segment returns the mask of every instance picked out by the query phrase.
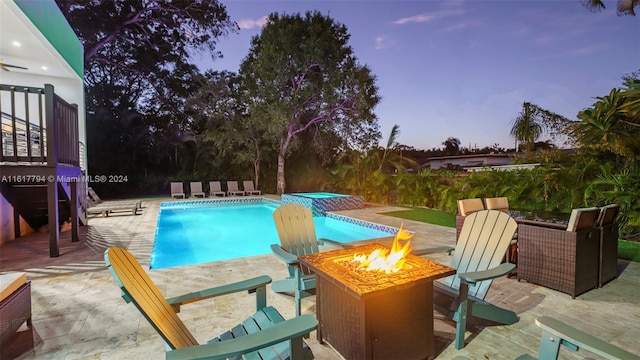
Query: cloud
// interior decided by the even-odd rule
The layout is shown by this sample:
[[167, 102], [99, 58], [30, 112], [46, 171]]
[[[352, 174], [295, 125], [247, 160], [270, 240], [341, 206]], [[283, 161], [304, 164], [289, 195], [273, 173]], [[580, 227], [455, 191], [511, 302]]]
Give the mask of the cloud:
[[237, 22], [238, 26], [242, 30], [250, 29], [258, 27], [263, 27], [267, 22], [267, 16], [264, 16], [260, 18], [255, 20], [253, 19], [244, 19]]
[[375, 39], [375, 44], [374, 49], [377, 50], [381, 50], [392, 47], [396, 44], [395, 40], [387, 36], [377, 36]]
[[464, 11], [461, 9], [448, 9], [444, 10], [441, 10], [419, 14], [417, 15], [402, 18], [392, 21], [392, 24], [397, 25], [403, 25], [411, 23], [421, 23], [428, 22], [454, 16], [462, 15]]

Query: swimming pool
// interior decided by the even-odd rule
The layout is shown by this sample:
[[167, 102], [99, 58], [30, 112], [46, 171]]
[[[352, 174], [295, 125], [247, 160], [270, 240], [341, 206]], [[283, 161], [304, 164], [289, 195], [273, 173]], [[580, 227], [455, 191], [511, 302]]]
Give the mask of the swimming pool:
[[[215, 202], [210, 201], [188, 201], [162, 203], [158, 219], [155, 239], [150, 262], [150, 269], [158, 269], [267, 254], [271, 253], [270, 245], [279, 243], [278, 235], [271, 215], [279, 203], [257, 201], [244, 203], [240, 202], [231, 203], [223, 201]], [[367, 222], [334, 214], [322, 217], [314, 217], [317, 238], [326, 238], [346, 242], [394, 236], [398, 229], [391, 227]]]
[[320, 198], [346, 197], [347, 195], [340, 194], [325, 192], [315, 192], [313, 193], [292, 193], [291, 195], [304, 197], [317, 199]]

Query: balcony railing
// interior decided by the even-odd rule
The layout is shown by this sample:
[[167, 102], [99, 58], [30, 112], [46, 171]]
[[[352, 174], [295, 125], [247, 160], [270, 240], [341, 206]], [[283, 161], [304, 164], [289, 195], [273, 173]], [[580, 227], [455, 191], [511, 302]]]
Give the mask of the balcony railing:
[[41, 88], [0, 84], [0, 112], [2, 129], [0, 139], [0, 162], [40, 163], [49, 165], [64, 164], [80, 166], [80, 149], [77, 105], [69, 104], [54, 92], [54, 87], [48, 84]]

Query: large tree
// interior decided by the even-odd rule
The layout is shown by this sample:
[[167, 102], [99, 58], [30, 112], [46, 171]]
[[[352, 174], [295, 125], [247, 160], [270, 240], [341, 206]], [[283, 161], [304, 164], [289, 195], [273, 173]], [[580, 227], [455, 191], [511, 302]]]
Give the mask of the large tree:
[[442, 144], [445, 148], [444, 147], [445, 154], [449, 156], [454, 155], [458, 155], [460, 150], [460, 145], [461, 143], [459, 139], [454, 137], [448, 137]]
[[313, 131], [317, 132], [316, 141], [321, 141], [325, 135], [332, 140], [341, 139], [340, 147], [365, 149], [376, 143], [380, 137], [379, 127], [373, 109], [379, 101], [374, 76], [368, 67], [359, 63], [348, 43], [349, 35], [345, 26], [318, 12], [308, 12], [303, 16], [299, 14], [289, 15], [270, 14], [267, 23], [260, 34], [252, 38], [249, 53], [241, 64], [240, 73], [244, 80], [249, 98], [249, 116], [260, 116], [268, 125], [263, 135], [276, 140], [278, 147], [277, 174], [277, 193], [282, 194], [285, 190], [285, 163], [289, 152], [296, 147], [301, 134]]
[[[230, 20], [223, 5], [216, 0], [145, 0], [141, 1], [113, 0], [79, 1], [55, 0], [83, 44], [85, 51], [85, 81], [87, 96], [87, 127], [89, 164], [93, 173], [111, 172], [132, 175], [135, 171], [146, 172], [147, 167], [155, 167], [162, 172], [177, 170], [172, 164], [186, 171], [191, 169], [190, 165], [182, 164], [179, 150], [192, 142], [192, 118], [184, 115], [186, 98], [194, 91], [198, 69], [192, 62], [192, 55], [205, 52], [215, 58], [221, 56], [216, 50], [217, 38], [237, 30], [237, 25]], [[105, 149], [134, 148], [126, 154], [142, 153], [135, 146], [145, 146], [146, 164], [127, 157], [114, 156], [111, 162], [120, 168], [104, 168], [100, 155]], [[130, 123], [135, 118], [135, 136], [131, 136], [130, 128], [117, 123]]]

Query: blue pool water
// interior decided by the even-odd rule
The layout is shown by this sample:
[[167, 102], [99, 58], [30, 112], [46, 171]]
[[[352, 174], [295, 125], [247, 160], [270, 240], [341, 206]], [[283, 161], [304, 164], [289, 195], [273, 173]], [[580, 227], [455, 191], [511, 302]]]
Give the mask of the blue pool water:
[[343, 197], [347, 197], [348, 195], [324, 192], [315, 192], [313, 193], [294, 193], [290, 195], [293, 195], [303, 197], [316, 199], [325, 198]]
[[[272, 213], [278, 205], [270, 204], [258, 204], [256, 205], [245, 205], [186, 208], [161, 208], [158, 220], [156, 235], [150, 262], [150, 269], [157, 269], [259, 255], [271, 253], [270, 245], [280, 243], [273, 220]], [[318, 238], [325, 238], [346, 242], [392, 236], [393, 233], [327, 217], [315, 217], [314, 221]]]

